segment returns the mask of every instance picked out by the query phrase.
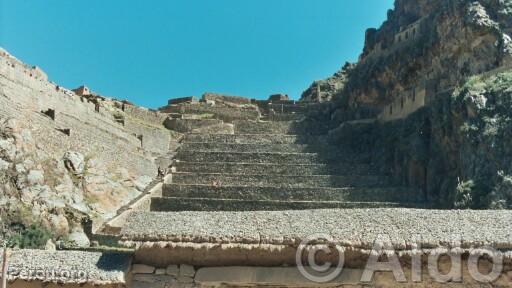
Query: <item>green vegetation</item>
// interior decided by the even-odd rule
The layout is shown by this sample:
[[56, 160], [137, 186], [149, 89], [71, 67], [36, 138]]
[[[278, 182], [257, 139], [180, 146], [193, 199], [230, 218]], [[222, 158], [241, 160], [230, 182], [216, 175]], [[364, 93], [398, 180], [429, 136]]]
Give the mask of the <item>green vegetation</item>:
[[[446, 95], [437, 99], [428, 106], [410, 115], [407, 119], [381, 124], [372, 131], [360, 130], [351, 132], [347, 140], [372, 153], [372, 162], [383, 171], [388, 171], [401, 185], [416, 185], [423, 186], [427, 200], [434, 206], [440, 208], [475, 209], [512, 209], [512, 142], [512, 70], [490, 73], [470, 78], [450, 95]], [[338, 138], [337, 143], [342, 144], [343, 140]]]
[[456, 189], [455, 208], [483, 208], [506, 209], [512, 209], [512, 167], [510, 159], [512, 159], [512, 70], [502, 72], [471, 77], [452, 98], [452, 112], [460, 122], [459, 127], [459, 137], [460, 145], [458, 153], [460, 153], [461, 171], [466, 180], [459, 184]]
[[44, 248], [47, 241], [53, 237], [53, 234], [44, 227], [41, 220], [34, 217], [30, 206], [21, 202], [19, 202], [10, 208], [0, 211], [0, 219], [4, 219], [8, 221], [2, 222], [1, 232], [6, 240], [7, 247], [13, 247], [25, 249], [35, 249]]
[[19, 248], [24, 249], [38, 249], [43, 248], [48, 240], [52, 238], [52, 233], [40, 226], [33, 224], [18, 234], [10, 236], [7, 240], [7, 246]]
[[468, 209], [472, 206], [473, 202], [473, 198], [472, 196], [475, 185], [473, 181], [469, 180], [470, 181], [461, 182], [460, 181], [456, 188], [455, 201], [455, 205], [454, 203], [455, 208], [460, 209]]

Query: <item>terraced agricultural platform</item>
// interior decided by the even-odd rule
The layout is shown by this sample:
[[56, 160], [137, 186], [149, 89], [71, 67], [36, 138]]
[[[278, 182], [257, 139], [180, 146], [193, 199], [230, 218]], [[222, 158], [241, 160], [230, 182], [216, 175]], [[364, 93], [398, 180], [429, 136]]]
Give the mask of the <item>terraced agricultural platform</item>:
[[[358, 276], [354, 283], [358, 283], [359, 275], [370, 254], [373, 242], [379, 234], [390, 236], [392, 246], [400, 251], [400, 262], [409, 263], [413, 245], [420, 244], [429, 249], [435, 249], [452, 240], [453, 234], [465, 237], [461, 253], [470, 253], [466, 248], [491, 245], [506, 253], [507, 265], [512, 265], [512, 245], [502, 229], [512, 220], [510, 212], [490, 213], [483, 211], [447, 211], [429, 210], [422, 191], [418, 188], [404, 187], [373, 166], [371, 156], [343, 146], [332, 146], [325, 140], [324, 129], [307, 120], [307, 105], [292, 107], [288, 104], [278, 105], [265, 105], [260, 120], [237, 119], [233, 122], [234, 134], [185, 133], [162, 188], [161, 195], [150, 199], [150, 211], [131, 214], [121, 232], [122, 242], [127, 246], [136, 248], [134, 262], [161, 268], [174, 265], [192, 265], [198, 268], [195, 281], [212, 285], [229, 281], [230, 285], [217, 287], [318, 287], [302, 278], [296, 268], [297, 262], [296, 255], [300, 242], [315, 233], [324, 233], [344, 249], [346, 265]], [[253, 278], [246, 275], [261, 274], [263, 270], [271, 275]], [[336, 259], [320, 256], [319, 260], [334, 263]], [[241, 282], [237, 273], [247, 273]], [[279, 273], [278, 279], [269, 280], [274, 273]], [[280, 273], [291, 273], [292, 277], [285, 277]], [[296, 280], [299, 286], [287, 286]], [[414, 242], [419, 234], [421, 243]], [[264, 286], [273, 282], [276, 286]]]
[[[363, 155], [337, 147], [332, 147], [323, 143], [315, 143], [306, 130], [302, 130], [301, 122], [293, 121], [275, 121], [269, 122], [240, 120], [235, 122], [235, 135], [187, 134], [175, 158], [171, 182], [164, 185], [162, 197], [152, 199], [151, 207], [152, 211], [166, 212], [195, 211], [263, 211], [343, 208], [414, 207], [422, 207], [421, 191], [398, 186], [385, 175], [379, 175], [372, 169], [370, 160], [367, 155]], [[298, 108], [294, 113], [303, 110]]]
[[[154, 197], [151, 202], [151, 210], [158, 212], [203, 211], [262, 211], [349, 208], [410, 207], [424, 207], [422, 193], [416, 189], [401, 187], [395, 183], [386, 175], [379, 174], [373, 169], [368, 155], [359, 154], [342, 147], [331, 146], [312, 136], [322, 129], [311, 129], [301, 121], [267, 121], [235, 120], [234, 125], [235, 134], [202, 134], [190, 133], [186, 135], [174, 160], [170, 181], [164, 185], [162, 197]], [[303, 116], [308, 105], [271, 105], [273, 114]], [[189, 124], [202, 125], [199, 119]], [[269, 117], [263, 112], [263, 118]]]

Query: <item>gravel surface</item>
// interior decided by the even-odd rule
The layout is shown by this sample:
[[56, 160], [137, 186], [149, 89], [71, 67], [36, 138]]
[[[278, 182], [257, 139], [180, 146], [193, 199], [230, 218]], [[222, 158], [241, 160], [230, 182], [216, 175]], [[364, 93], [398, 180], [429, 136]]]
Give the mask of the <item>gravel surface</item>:
[[358, 248], [371, 248], [379, 235], [386, 235], [396, 249], [408, 249], [413, 244], [422, 244], [424, 248], [439, 247], [460, 238], [463, 247], [490, 245], [496, 248], [505, 249], [512, 249], [512, 237], [510, 236], [512, 224], [512, 211], [429, 210], [415, 209], [384, 209], [338, 209], [273, 212], [269, 211], [257, 212], [177, 212], [173, 213], [141, 212], [133, 213], [122, 231], [123, 240], [137, 242], [167, 241], [172, 242], [251, 244], [268, 244], [297, 246], [302, 240], [316, 233], [321, 233], [332, 238], [338, 244]]
[[42, 250], [12, 250], [8, 261], [9, 269], [8, 268], [9, 280], [13, 281], [18, 279], [22, 280], [31, 281], [37, 280], [42, 282], [72, 284], [76, 283], [81, 284], [85, 283], [97, 285], [114, 284], [125, 284], [125, 274], [129, 270], [131, 254], [110, 254], [94, 253], [75, 251], [59, 251], [55, 252]]

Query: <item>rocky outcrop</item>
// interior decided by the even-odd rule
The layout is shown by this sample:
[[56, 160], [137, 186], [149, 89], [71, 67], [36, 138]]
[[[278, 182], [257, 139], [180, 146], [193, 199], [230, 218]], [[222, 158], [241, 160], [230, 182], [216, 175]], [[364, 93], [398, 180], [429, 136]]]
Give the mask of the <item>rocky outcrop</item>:
[[370, 115], [378, 113], [383, 106], [391, 102], [404, 91], [424, 86], [426, 81], [438, 92], [458, 85], [468, 76], [481, 73], [503, 65], [510, 65], [512, 60], [512, 44], [509, 36], [512, 31], [511, 5], [510, 1], [485, 0], [473, 1], [450, 0], [446, 1], [437, 0], [433, 1], [427, 0], [413, 1], [397, 0], [394, 9], [388, 12], [388, 18], [379, 29], [367, 29], [364, 49], [357, 64], [347, 73], [345, 68], [338, 73], [348, 74], [344, 77], [335, 77], [315, 83], [330, 83], [331, 87], [337, 85], [344, 89], [325, 89], [320, 98], [311, 96], [315, 92], [307, 91], [303, 96], [303, 100], [337, 98], [339, 106], [347, 115], [342, 121], [359, 117], [368, 117], [367, 114], [355, 115], [354, 109], [366, 109]]
[[320, 80], [316, 81], [307, 89], [303, 92], [301, 97], [301, 101], [310, 102], [325, 102], [330, 101], [337, 95], [343, 91], [348, 80], [348, 76], [350, 72], [354, 67], [354, 64], [346, 63], [341, 70], [337, 72], [332, 76], [324, 80]]
[[372, 154], [372, 161], [385, 172], [390, 173], [404, 185], [421, 187], [424, 192], [424, 198], [430, 203], [441, 208], [512, 209], [512, 167], [509, 159], [512, 159], [511, 122], [512, 93], [509, 88], [512, 84], [512, 70], [492, 75], [473, 77], [456, 90], [448, 92], [434, 102], [405, 119], [383, 123], [376, 122], [356, 125], [348, 122], [331, 131], [331, 140], [339, 145], [345, 144]]
[[[330, 142], [345, 144], [372, 154], [373, 160], [384, 172], [393, 174], [403, 184], [421, 187], [428, 202], [446, 208], [510, 208], [510, 165], [502, 161], [510, 155], [507, 135], [509, 111], [512, 104], [507, 100], [510, 96], [505, 87], [512, 83], [507, 69], [512, 67], [512, 2], [493, 0], [466, 1], [458, 0], [421, 0], [417, 1], [397, 0], [393, 10], [388, 11], [387, 19], [379, 29], [367, 29], [365, 45], [358, 62], [349, 69], [342, 69], [343, 77], [333, 77], [316, 83], [302, 96], [304, 101], [332, 99], [326, 121], [331, 129]], [[314, 92], [318, 83], [329, 83], [331, 88], [337, 84], [342, 89], [324, 89], [319, 98]], [[365, 121], [376, 118], [390, 122]], [[383, 111], [391, 116], [381, 118]], [[413, 102], [420, 96], [422, 103]]]

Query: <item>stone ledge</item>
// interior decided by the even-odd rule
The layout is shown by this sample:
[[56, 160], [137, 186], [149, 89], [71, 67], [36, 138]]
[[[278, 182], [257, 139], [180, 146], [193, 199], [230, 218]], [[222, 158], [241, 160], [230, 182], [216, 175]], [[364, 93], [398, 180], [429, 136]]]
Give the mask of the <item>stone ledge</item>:
[[350, 201], [371, 202], [375, 201], [392, 202], [420, 202], [424, 200], [423, 195], [420, 190], [406, 187], [349, 188], [295, 188], [261, 187], [231, 186], [212, 187], [211, 185], [190, 185], [166, 184], [163, 188], [162, 197], [169, 197], [207, 198], [230, 199], [253, 200], [287, 200], [310, 201]]
[[370, 249], [379, 235], [387, 235], [392, 246], [397, 249], [408, 249], [419, 243], [426, 248], [438, 247], [454, 242], [454, 236], [462, 238], [462, 247], [489, 246], [499, 249], [512, 249], [512, 241], [510, 235], [510, 229], [512, 221], [512, 211], [435, 210], [413, 209], [327, 209], [321, 210], [286, 211], [212, 212], [183, 212], [175, 213], [141, 212], [132, 214], [122, 231], [122, 240], [127, 241], [144, 242], [161, 241], [174, 243], [189, 242], [200, 244], [226, 244], [235, 245], [242, 244], [261, 245], [265, 244], [274, 245], [296, 246], [310, 235], [319, 232], [330, 234], [334, 242], [346, 247], [355, 247], [363, 249]]
[[400, 202], [396, 203], [384, 202], [367, 202], [345, 201], [300, 201], [286, 200], [282, 201], [274, 200], [250, 200], [228, 199], [200, 198], [192, 198], [171, 197], [167, 198], [152, 198], [151, 211], [168, 212], [172, 211], [176, 212], [185, 211], [272, 211], [295, 210], [320, 209], [363, 208], [381, 208], [404, 207], [423, 207], [421, 203], [404, 203]]

